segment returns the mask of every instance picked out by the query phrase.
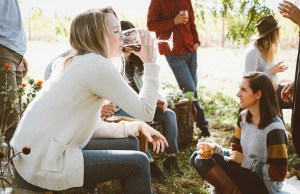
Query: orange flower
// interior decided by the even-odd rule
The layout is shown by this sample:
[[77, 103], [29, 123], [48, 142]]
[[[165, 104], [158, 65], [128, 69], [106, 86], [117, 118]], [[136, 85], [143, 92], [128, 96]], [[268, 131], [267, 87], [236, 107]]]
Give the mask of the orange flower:
[[4, 67], [7, 71], [8, 70], [11, 69], [11, 65], [8, 63], [6, 63]]
[[22, 83], [21, 87], [22, 86], [24, 88], [28, 85], [26, 83]]
[[31, 148], [28, 146], [23, 146], [22, 151], [23, 154], [27, 155], [31, 152]]
[[40, 80], [38, 82], [37, 80], [37, 85], [41, 87], [42, 86], [44, 82]]

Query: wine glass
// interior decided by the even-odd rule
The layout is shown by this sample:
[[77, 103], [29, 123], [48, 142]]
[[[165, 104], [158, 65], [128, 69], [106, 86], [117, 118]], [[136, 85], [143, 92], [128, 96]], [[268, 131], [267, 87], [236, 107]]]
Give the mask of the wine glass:
[[180, 13], [180, 15], [186, 15], [184, 16], [188, 17], [188, 11], [186, 10], [181, 10]]
[[213, 155], [213, 147], [209, 145], [213, 141], [209, 138], [202, 138], [198, 140], [197, 149], [198, 147], [198, 152], [199, 156], [196, 156], [200, 159], [208, 159], [212, 157]]
[[[145, 34], [146, 32], [146, 30], [145, 29], [137, 28], [134, 28], [130, 29], [122, 31], [125, 37], [123, 41], [123, 48], [127, 48], [134, 51], [140, 51], [141, 47], [140, 34]], [[163, 43], [167, 43], [172, 51], [173, 47], [173, 31], [168, 39], [159, 39], [155, 38], [154, 41], [156, 44]]]

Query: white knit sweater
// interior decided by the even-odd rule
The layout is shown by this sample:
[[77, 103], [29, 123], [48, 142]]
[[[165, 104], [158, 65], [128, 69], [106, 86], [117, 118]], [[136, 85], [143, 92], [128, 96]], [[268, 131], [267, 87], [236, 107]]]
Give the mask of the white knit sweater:
[[[73, 187], [79, 187], [83, 185], [84, 166], [82, 152], [79, 147], [93, 134], [94, 137], [109, 137], [114, 138], [125, 137], [137, 134], [137, 124], [123, 122], [116, 124], [101, 123], [99, 116], [100, 107], [104, 100], [107, 99], [114, 102], [131, 115], [145, 120], [146, 121], [151, 121], [155, 112], [158, 89], [158, 66], [155, 64], [145, 64], [145, 73], [143, 77], [144, 85], [139, 95], [128, 86], [119, 73], [109, 60], [99, 55], [92, 53], [75, 57], [69, 65], [64, 70], [53, 75], [44, 85], [42, 89], [26, 110], [11, 141], [11, 146], [13, 146], [16, 152], [21, 151], [24, 145], [30, 146], [32, 150], [30, 154], [17, 156], [13, 161], [16, 168], [20, 175], [28, 182], [43, 188], [54, 190], [63, 190]], [[102, 127], [97, 127], [97, 131], [93, 131], [96, 124]]]

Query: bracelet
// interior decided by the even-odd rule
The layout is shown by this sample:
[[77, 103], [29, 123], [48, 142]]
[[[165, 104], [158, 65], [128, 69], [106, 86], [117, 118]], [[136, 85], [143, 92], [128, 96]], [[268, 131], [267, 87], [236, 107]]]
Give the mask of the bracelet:
[[258, 160], [254, 159], [254, 160], [251, 165], [250, 167], [250, 171], [253, 173], [255, 170], [256, 165], [258, 162]]

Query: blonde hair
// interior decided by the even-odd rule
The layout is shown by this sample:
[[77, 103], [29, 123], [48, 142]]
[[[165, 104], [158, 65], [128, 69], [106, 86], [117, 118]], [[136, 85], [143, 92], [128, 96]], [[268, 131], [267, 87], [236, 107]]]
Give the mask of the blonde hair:
[[[117, 16], [114, 10], [110, 7], [107, 7], [103, 9], [92, 9], [88, 10], [74, 18], [71, 25], [70, 34], [70, 43], [76, 52], [76, 55], [81, 55], [89, 53], [97, 53], [107, 58], [110, 56], [109, 50], [110, 51], [108, 40], [108, 34], [107, 25], [106, 21], [107, 13], [111, 13]], [[68, 62], [72, 57], [67, 60]]]
[[263, 59], [268, 63], [271, 63], [273, 60], [278, 50], [279, 44], [279, 28], [275, 29], [275, 30], [264, 37], [261, 38], [256, 41], [255, 43], [261, 54]]

